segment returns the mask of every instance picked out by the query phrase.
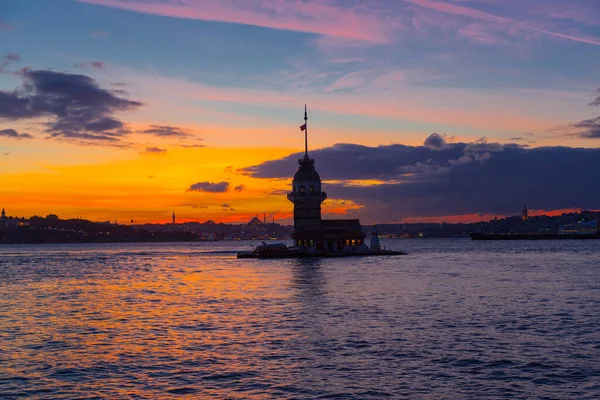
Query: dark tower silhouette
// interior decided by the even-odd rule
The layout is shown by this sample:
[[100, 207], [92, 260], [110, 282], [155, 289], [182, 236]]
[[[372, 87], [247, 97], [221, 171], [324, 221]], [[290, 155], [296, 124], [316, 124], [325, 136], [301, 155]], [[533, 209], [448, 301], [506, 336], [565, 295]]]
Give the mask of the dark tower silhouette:
[[300, 127], [305, 133], [305, 154], [303, 158], [298, 161], [299, 166], [292, 183], [292, 192], [288, 193], [288, 199], [294, 203], [294, 231], [297, 233], [304, 231], [316, 230], [321, 228], [321, 204], [327, 197], [326, 193], [321, 190], [321, 179], [314, 166], [314, 160], [308, 156], [307, 133], [307, 111], [305, 106], [304, 124]]
[[172, 224], [175, 224], [176, 220], [175, 214], [173, 211], [172, 216]]

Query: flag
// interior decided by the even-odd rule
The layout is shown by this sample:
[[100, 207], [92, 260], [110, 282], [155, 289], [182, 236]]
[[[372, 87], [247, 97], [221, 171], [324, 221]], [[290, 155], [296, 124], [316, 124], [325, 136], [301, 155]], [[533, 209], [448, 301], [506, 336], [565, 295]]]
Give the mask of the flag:
[[300, 126], [301, 131], [305, 131], [306, 129], [306, 124], [302, 124], [304, 125]]

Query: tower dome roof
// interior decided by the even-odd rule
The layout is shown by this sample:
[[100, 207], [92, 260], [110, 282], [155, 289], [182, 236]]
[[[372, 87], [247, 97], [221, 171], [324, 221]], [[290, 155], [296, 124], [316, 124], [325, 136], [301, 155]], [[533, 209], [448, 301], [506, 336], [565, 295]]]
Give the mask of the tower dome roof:
[[303, 159], [299, 160], [299, 166], [297, 171], [294, 176], [294, 181], [305, 181], [320, 182], [321, 180], [319, 175], [314, 166], [314, 159], [311, 159], [306, 156]]

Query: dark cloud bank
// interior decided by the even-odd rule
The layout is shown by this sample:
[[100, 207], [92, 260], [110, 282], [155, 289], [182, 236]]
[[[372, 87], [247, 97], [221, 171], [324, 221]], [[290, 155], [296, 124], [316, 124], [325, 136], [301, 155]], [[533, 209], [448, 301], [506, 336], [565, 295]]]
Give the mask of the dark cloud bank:
[[122, 122], [115, 117], [116, 113], [135, 109], [141, 106], [141, 102], [130, 100], [116, 96], [108, 90], [101, 88], [96, 81], [86, 75], [56, 72], [47, 70], [37, 70], [23, 69], [19, 74], [23, 81], [23, 85], [13, 91], [0, 91], [0, 118], [10, 120], [20, 120], [44, 117], [50, 119], [46, 124], [46, 132], [52, 137], [108, 142], [118, 142], [123, 135], [129, 133]]
[[[22, 79], [22, 85], [13, 91], [0, 91], [0, 121], [5, 120], [12, 121], [42, 118], [48, 122], [44, 123], [45, 131], [50, 137], [84, 143], [106, 144], [124, 146], [123, 138], [133, 132], [116, 116], [121, 113], [135, 110], [143, 106], [142, 102], [126, 99], [125, 83], [112, 83], [112, 88], [104, 89], [93, 79], [87, 75], [58, 72], [47, 70], [33, 70], [25, 68], [18, 72], [9, 72]], [[186, 130], [175, 126], [152, 125], [138, 133], [148, 134], [157, 137], [186, 139], [195, 136]], [[20, 61], [19, 54], [9, 53], [0, 60], [0, 72], [5, 70], [8, 65]], [[78, 67], [104, 68], [104, 64], [99, 61], [77, 63]], [[184, 147], [205, 147], [199, 144], [184, 145]], [[17, 137], [4, 132], [4, 136]], [[151, 148], [148, 152], [159, 153]], [[26, 138], [26, 134], [16, 138]]]
[[[471, 144], [463, 143], [447, 144], [442, 135], [434, 134], [427, 139], [424, 146], [393, 145], [374, 147], [351, 144], [340, 144], [310, 152], [316, 162], [316, 166], [323, 179], [343, 182], [326, 184], [325, 188], [330, 198], [352, 200], [365, 206], [361, 213], [380, 220], [392, 221], [407, 217], [455, 215], [481, 213], [517, 214], [524, 203], [531, 208], [548, 210], [569, 208], [600, 209], [600, 185], [597, 178], [600, 174], [600, 149], [557, 147], [542, 147], [530, 149], [514, 144], [487, 143], [484, 139]], [[297, 165], [298, 153], [279, 160], [269, 161], [242, 171], [254, 177], [291, 179]], [[369, 186], [352, 185], [351, 180], [379, 180], [386, 183]]]

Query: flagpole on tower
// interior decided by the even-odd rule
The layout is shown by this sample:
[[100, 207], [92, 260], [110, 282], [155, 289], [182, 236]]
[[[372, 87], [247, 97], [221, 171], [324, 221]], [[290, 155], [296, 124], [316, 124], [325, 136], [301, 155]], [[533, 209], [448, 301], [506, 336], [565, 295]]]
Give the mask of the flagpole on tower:
[[307, 108], [305, 103], [305, 113], [304, 118], [305, 124], [304, 124], [305, 142], [305, 157], [308, 158], [308, 153], [307, 134], [307, 119], [308, 121], [307, 112]]

